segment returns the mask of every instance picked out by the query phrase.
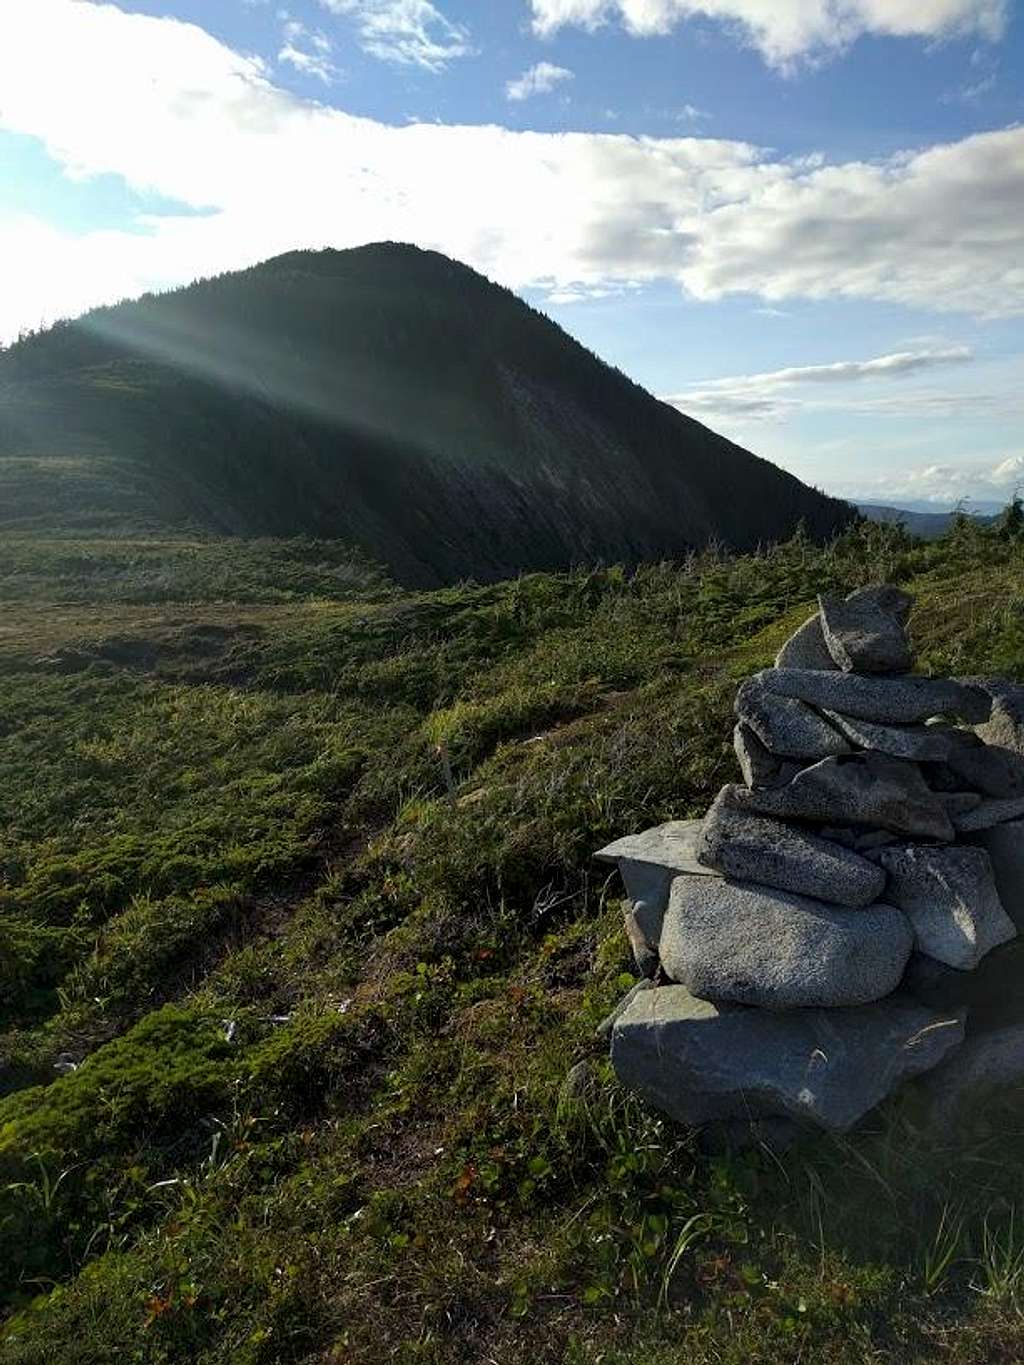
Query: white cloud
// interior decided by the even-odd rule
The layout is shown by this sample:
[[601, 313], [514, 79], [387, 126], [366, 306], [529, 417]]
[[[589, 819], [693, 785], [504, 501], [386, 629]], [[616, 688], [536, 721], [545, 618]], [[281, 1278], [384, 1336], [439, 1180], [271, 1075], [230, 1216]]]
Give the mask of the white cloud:
[[193, 24], [126, 13], [115, 5], [66, 0], [2, 0], [0, 6], [0, 127], [37, 137], [71, 178], [118, 174], [133, 188], [179, 201], [202, 214], [141, 218], [138, 232], [62, 234], [25, 218], [0, 220], [0, 336], [97, 302], [243, 265], [300, 245], [348, 246], [390, 237], [444, 250], [513, 287], [536, 286], [563, 298], [667, 278], [702, 300], [745, 292], [774, 307], [786, 299], [843, 297], [894, 301], [925, 309], [1004, 316], [1024, 313], [1024, 128], [1014, 127], [874, 163], [778, 160], [745, 143], [710, 138], [516, 132], [493, 126], [387, 125], [299, 98], [273, 85], [261, 61], [237, 54]]
[[511, 101], [522, 101], [535, 95], [549, 93], [561, 84], [574, 79], [574, 73], [568, 69], [543, 60], [525, 71], [520, 77], [508, 81], [506, 85], [506, 96]]
[[369, 54], [381, 60], [420, 67], [433, 72], [441, 72], [451, 61], [472, 53], [468, 30], [462, 25], [449, 21], [430, 0], [318, 0], [321, 5], [334, 14], [350, 16], [356, 21], [362, 47]]
[[636, 36], [663, 35], [685, 20], [699, 18], [721, 21], [735, 28], [745, 42], [756, 47], [770, 64], [785, 68], [800, 60], [835, 53], [865, 34], [909, 37], [938, 38], [956, 34], [972, 34], [994, 41], [1003, 35], [1008, 19], [1008, 0], [530, 0], [535, 31], [545, 37], [568, 25], [593, 28], [617, 18]]
[[[726, 377], [697, 384], [664, 400], [685, 412], [752, 419], [776, 419], [790, 415], [799, 409], [816, 405], [817, 399], [795, 399], [786, 392], [804, 386], [839, 385], [914, 375], [939, 367], [970, 362], [973, 357], [971, 350], [963, 345], [939, 349], [897, 352], [866, 360], [844, 361], [790, 368], [757, 374]], [[909, 399], [904, 396], [903, 403], [928, 402], [929, 396], [916, 391]]]
[[960, 501], [998, 504], [1008, 501], [1015, 491], [1024, 487], [1024, 454], [1006, 458], [994, 466], [984, 461], [939, 461], [907, 470], [897, 470], [882, 476], [849, 484], [847, 490], [864, 501], [898, 505], [903, 502], [934, 503], [937, 510], [944, 510]]
[[331, 59], [333, 46], [329, 38], [320, 31], [311, 31], [301, 22], [288, 18], [283, 25], [283, 45], [278, 54], [278, 61], [291, 65], [302, 74], [309, 75], [329, 85], [333, 83], [338, 73]]

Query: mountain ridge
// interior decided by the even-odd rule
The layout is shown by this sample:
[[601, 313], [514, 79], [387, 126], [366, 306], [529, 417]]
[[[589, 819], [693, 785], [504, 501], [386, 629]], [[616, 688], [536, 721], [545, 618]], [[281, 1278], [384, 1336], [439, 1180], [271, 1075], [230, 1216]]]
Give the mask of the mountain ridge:
[[[826, 497], [653, 397], [619, 371], [599, 360], [544, 315], [459, 262], [412, 247], [386, 242], [349, 251], [289, 252], [252, 268], [93, 312], [17, 343], [0, 355], [0, 457], [30, 459], [37, 478], [58, 488], [42, 500], [62, 507], [55, 458], [87, 461], [95, 488], [78, 488], [65, 514], [74, 521], [89, 507], [110, 519], [131, 490], [131, 516], [239, 535], [309, 535], [347, 539], [381, 560], [400, 581], [417, 587], [588, 564], [679, 558], [713, 541], [741, 551], [788, 537], [801, 521], [815, 539], [826, 539], [857, 515], [849, 505]], [[15, 525], [23, 504], [6, 498]]]

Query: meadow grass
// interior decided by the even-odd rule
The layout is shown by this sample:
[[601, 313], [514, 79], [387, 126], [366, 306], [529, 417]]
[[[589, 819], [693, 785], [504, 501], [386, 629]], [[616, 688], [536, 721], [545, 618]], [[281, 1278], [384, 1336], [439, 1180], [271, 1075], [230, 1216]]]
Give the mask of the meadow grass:
[[1024, 677], [1024, 546], [965, 524], [932, 546], [865, 524], [824, 549], [801, 537], [758, 557], [707, 553], [683, 564], [531, 576], [506, 584], [403, 595], [371, 573], [354, 589], [344, 547], [91, 543], [89, 573], [28, 537], [0, 552], [8, 588], [0, 637], [0, 982], [0, 1359], [6, 1362], [467, 1362], [837, 1362], [1014, 1361], [1024, 1356], [1024, 1108], [1011, 1093], [980, 1109], [966, 1132], [935, 1131], [913, 1087], [845, 1139], [809, 1139], [781, 1158], [766, 1150], [713, 1155], [616, 1086], [595, 1027], [633, 979], [620, 918], [621, 887], [590, 856], [614, 835], [701, 812], [734, 770], [729, 719], [737, 679], [763, 665], [812, 607], [815, 593], [892, 577], [918, 596], [911, 628], [925, 668]]

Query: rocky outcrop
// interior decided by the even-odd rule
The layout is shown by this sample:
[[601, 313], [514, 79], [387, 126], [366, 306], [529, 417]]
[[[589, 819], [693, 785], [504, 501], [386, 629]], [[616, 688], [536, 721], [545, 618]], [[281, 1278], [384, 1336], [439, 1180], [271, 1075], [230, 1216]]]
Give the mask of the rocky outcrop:
[[[839, 599], [828, 597], [780, 651], [776, 666], [744, 682], [737, 693], [734, 745], [744, 782], [725, 786], [702, 822], [678, 822], [617, 842], [598, 855], [618, 863], [629, 895], [628, 928], [647, 987], [631, 996], [610, 1026], [613, 1063], [620, 1080], [677, 1119], [699, 1125], [803, 1120], [838, 1132], [848, 1128], [908, 1078], [938, 1066], [952, 1076], [968, 1013], [978, 1003], [983, 981], [1000, 979], [1002, 957], [1024, 916], [1024, 689], [1002, 681], [914, 676], [907, 624], [911, 601], [901, 590], [882, 584]], [[985, 1070], [974, 1038], [968, 1075]]]

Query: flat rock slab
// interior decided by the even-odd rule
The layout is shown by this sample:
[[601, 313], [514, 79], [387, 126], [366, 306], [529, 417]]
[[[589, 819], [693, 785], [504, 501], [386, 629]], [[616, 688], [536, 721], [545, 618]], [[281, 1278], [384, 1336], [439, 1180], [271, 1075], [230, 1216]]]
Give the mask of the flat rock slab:
[[880, 898], [885, 886], [885, 874], [875, 865], [854, 852], [784, 822], [750, 813], [737, 802], [734, 794], [744, 789], [726, 786], [715, 801], [703, 824], [697, 846], [698, 858], [706, 866], [732, 878], [744, 880], [849, 907], [863, 907]]
[[915, 933], [915, 948], [933, 959], [962, 971], [973, 971], [988, 952], [1016, 936], [1016, 929], [1000, 902], [990, 858], [983, 848], [959, 846], [942, 848], [906, 845], [881, 850], [875, 857], [888, 876], [885, 899], [906, 913]]
[[930, 1120], [941, 1127], [954, 1121], [972, 1106], [977, 1106], [994, 1092], [1024, 1083], [1024, 1024], [970, 1037], [961, 1047], [952, 1052], [927, 1078], [925, 1089], [931, 1103]]
[[799, 765], [795, 762], [781, 759], [771, 753], [747, 724], [741, 721], [734, 729], [734, 748], [746, 786], [753, 788], [782, 785], [795, 775]]
[[833, 658], [825, 641], [820, 614], [816, 612], [790, 638], [783, 646], [776, 657], [775, 668], [788, 668], [836, 671], [839, 666]]
[[939, 797], [928, 788], [916, 765], [880, 754], [866, 753], [826, 759], [803, 770], [784, 788], [767, 791], [736, 789], [735, 800], [753, 812], [784, 819], [797, 819], [831, 825], [863, 825], [908, 837], [952, 842], [954, 827]]
[[878, 752], [912, 761], [944, 761], [950, 753], [953, 741], [945, 727], [921, 725], [883, 725], [825, 710], [825, 717], [856, 749]]
[[728, 1006], [722, 1008], [695, 998], [683, 987], [664, 987], [637, 995], [616, 1021], [612, 1031], [612, 1060], [618, 1079], [675, 1120], [698, 1126], [726, 1120], [786, 1117], [843, 1133], [894, 1091], [902, 1081], [935, 1067], [964, 1038], [962, 1017], [933, 1011], [899, 995], [856, 1010], [802, 1010], [782, 1015]]
[[1024, 816], [1024, 798], [1001, 800], [985, 800], [976, 808], [954, 817], [953, 822], [958, 832], [971, 833], [986, 830], [1004, 823], [1020, 821]]
[[735, 708], [740, 721], [755, 734], [765, 748], [776, 757], [809, 761], [850, 752], [852, 746], [813, 708], [799, 699], [783, 696], [765, 687], [758, 676], [743, 683], [737, 693]]
[[853, 718], [887, 724], [914, 724], [938, 716], [956, 716], [973, 724], [987, 720], [991, 712], [992, 700], [981, 688], [949, 679], [935, 679], [913, 676], [885, 678], [799, 669], [770, 669], [756, 674], [750, 681], [770, 693], [802, 701], [816, 708], [836, 712]]
[[844, 601], [825, 595], [819, 596], [819, 608], [825, 642], [833, 659], [844, 672], [875, 674], [904, 673], [912, 667], [911, 649], [904, 624], [893, 613], [884, 609], [877, 596], [862, 594]]
[[990, 858], [996, 887], [1003, 907], [1019, 931], [1024, 929], [1024, 819], [998, 825], [969, 836], [972, 843], [984, 849]]
[[669, 977], [702, 998], [782, 1010], [806, 1007], [840, 1007], [870, 1003], [892, 992], [900, 982], [913, 945], [913, 932], [904, 913], [888, 905], [878, 905], [855, 911], [826, 904], [801, 896], [747, 883], [681, 877], [674, 882], [664, 920], [659, 951], [663, 969]]
[[632, 906], [633, 923], [650, 948], [656, 948], [673, 878], [681, 874], [703, 877], [718, 875], [698, 861], [697, 847], [702, 821], [676, 821], [663, 824], [636, 835], [625, 836], [593, 854], [596, 859], [617, 864]]

